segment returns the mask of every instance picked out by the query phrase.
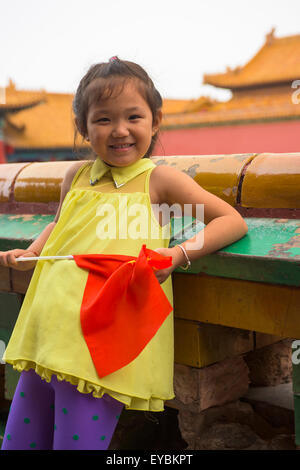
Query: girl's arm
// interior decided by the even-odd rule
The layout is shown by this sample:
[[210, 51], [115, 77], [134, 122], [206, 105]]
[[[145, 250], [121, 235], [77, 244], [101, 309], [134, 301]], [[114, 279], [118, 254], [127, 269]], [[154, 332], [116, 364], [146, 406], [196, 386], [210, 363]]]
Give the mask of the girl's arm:
[[[206, 226], [201, 232], [190, 239], [181, 244], [185, 249], [189, 259], [193, 261], [201, 257], [214, 252], [236, 241], [241, 238], [247, 233], [248, 229], [247, 225], [241, 215], [229, 204], [201, 187], [189, 176], [171, 167], [163, 166], [158, 166], [152, 173], [150, 181], [150, 192], [153, 191], [153, 196], [161, 205], [164, 201], [170, 207], [174, 204], [179, 204], [183, 214], [185, 204], [189, 204], [192, 210], [190, 214], [196, 217], [200, 213], [199, 209], [203, 204], [204, 210], [204, 217], [202, 221]], [[184, 253], [178, 246], [166, 249], [158, 249], [157, 251], [167, 256], [172, 256], [173, 262], [173, 266], [167, 270], [157, 271], [156, 275], [159, 281], [163, 282], [176, 267], [186, 264], [186, 259]]]
[[52, 231], [56, 225], [60, 214], [62, 204], [66, 195], [69, 190], [74, 177], [79, 168], [84, 164], [81, 162], [76, 162], [67, 171], [63, 181], [61, 189], [60, 202], [54, 221], [47, 225], [35, 241], [26, 249], [15, 249], [4, 252], [0, 252], [0, 266], [10, 267], [22, 271], [33, 269], [36, 265], [36, 261], [26, 261], [18, 262], [15, 260], [19, 257], [26, 257], [39, 256]]

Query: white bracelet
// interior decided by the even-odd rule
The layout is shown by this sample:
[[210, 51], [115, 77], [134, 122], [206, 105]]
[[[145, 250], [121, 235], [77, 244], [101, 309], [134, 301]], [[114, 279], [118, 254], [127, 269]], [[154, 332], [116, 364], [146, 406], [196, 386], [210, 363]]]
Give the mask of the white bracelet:
[[185, 258], [186, 258], [187, 264], [184, 266], [179, 266], [184, 270], [188, 270], [191, 266], [191, 262], [184, 247], [179, 244], [177, 245], [175, 246], [177, 246], [181, 249], [184, 254]]

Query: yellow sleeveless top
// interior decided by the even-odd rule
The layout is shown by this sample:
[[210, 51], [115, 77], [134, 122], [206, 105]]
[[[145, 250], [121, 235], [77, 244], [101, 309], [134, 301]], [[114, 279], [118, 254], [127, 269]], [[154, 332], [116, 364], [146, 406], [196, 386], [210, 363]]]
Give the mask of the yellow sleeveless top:
[[[92, 393], [94, 397], [101, 397], [106, 393], [125, 404], [126, 409], [157, 411], [164, 410], [164, 401], [174, 398], [173, 385], [173, 313], [169, 315], [158, 331], [135, 360], [112, 374], [100, 379], [97, 374], [81, 330], [80, 317], [80, 309], [88, 272], [79, 268], [73, 260], [51, 260], [37, 263], [12, 335], [4, 355], [4, 360], [19, 371], [32, 369], [44, 379], [49, 382], [53, 373], [60, 380], [65, 380], [76, 386], [81, 393]], [[169, 238], [159, 224], [154, 215], [149, 195], [149, 181], [151, 172], [155, 166], [149, 159], [143, 159], [128, 167], [117, 170], [116, 178], [122, 182], [115, 185], [110, 172], [101, 176], [100, 181], [90, 185], [90, 178], [99, 162], [89, 162], [79, 169], [64, 200], [59, 219], [44, 247], [41, 256], [58, 255], [104, 253], [137, 256], [143, 244], [152, 249], [169, 246]], [[170, 276], [161, 286], [172, 305], [172, 284]]]

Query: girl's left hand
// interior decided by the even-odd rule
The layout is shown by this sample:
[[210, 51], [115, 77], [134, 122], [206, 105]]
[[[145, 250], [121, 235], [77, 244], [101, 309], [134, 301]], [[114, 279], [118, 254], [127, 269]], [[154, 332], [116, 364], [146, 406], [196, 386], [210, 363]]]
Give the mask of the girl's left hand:
[[164, 256], [171, 256], [172, 258], [172, 266], [168, 268], [159, 270], [154, 270], [154, 273], [158, 280], [160, 284], [164, 282], [169, 276], [179, 265], [183, 265], [184, 263], [184, 259], [183, 254], [180, 248], [173, 247], [171, 248], [160, 248], [153, 250], [158, 253], [159, 253]]

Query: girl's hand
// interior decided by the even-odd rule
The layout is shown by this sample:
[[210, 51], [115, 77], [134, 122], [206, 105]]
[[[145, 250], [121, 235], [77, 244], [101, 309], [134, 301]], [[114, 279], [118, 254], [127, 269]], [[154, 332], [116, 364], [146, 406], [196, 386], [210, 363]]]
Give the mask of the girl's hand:
[[184, 256], [180, 248], [176, 248], [176, 246], [175, 246], [171, 248], [160, 248], [153, 250], [160, 254], [164, 256], [171, 256], [172, 258], [172, 266], [168, 268], [159, 270], [154, 270], [154, 273], [158, 280], [160, 284], [164, 282], [169, 276], [178, 266], [186, 264], [185, 263], [185, 261]]
[[22, 261], [18, 262], [15, 260], [19, 257], [30, 257], [37, 256], [36, 253], [29, 250], [19, 249], [10, 250], [5, 252], [0, 252], [0, 266], [9, 267], [17, 270], [24, 271], [29, 270], [34, 268], [36, 264], [36, 261]]

